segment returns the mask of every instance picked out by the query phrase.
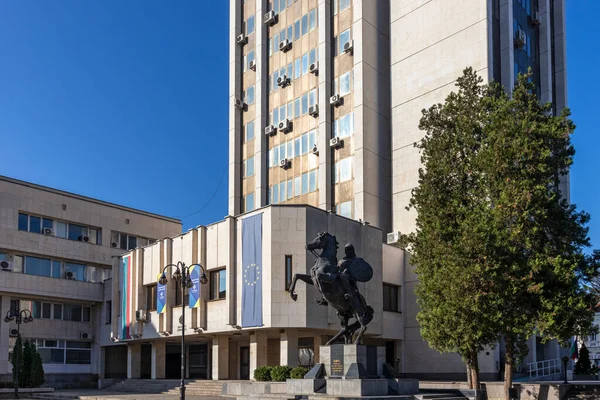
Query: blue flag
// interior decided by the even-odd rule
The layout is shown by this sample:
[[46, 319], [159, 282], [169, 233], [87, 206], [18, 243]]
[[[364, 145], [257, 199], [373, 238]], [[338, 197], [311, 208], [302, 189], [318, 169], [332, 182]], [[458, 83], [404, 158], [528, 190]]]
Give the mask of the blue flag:
[[199, 284], [200, 276], [200, 269], [196, 264], [190, 268], [190, 278], [193, 284], [193, 287], [189, 289], [189, 308], [195, 308], [199, 306], [200, 301], [200, 282]]
[[167, 303], [166, 294], [166, 285], [161, 284], [160, 282], [160, 278], [162, 274], [159, 274], [157, 278], [157, 313], [160, 314], [164, 313], [166, 309], [166, 301]]
[[262, 213], [242, 220], [242, 276], [243, 280], [242, 295], [242, 327], [259, 327], [263, 325], [262, 306]]

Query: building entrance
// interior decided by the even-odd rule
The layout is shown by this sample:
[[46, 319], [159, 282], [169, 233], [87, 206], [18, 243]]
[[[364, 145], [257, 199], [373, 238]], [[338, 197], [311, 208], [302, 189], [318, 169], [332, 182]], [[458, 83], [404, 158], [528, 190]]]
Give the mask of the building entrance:
[[140, 367], [140, 375], [141, 379], [151, 379], [152, 354], [152, 344], [141, 344], [141, 355], [140, 360], [141, 364]]
[[178, 344], [166, 344], [165, 369], [165, 379], [179, 379], [181, 376], [181, 346]]
[[245, 380], [250, 380], [250, 346], [245, 346], [240, 348], [240, 379]]
[[189, 345], [189, 359], [188, 363], [189, 367], [189, 371], [188, 373], [190, 379], [208, 379], [208, 344], [201, 344], [197, 345]]

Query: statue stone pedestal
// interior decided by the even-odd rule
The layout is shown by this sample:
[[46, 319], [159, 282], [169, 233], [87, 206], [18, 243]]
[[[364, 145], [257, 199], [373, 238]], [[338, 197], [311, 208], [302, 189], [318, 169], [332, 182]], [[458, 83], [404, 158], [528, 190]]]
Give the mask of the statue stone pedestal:
[[320, 364], [316, 364], [314, 368], [302, 380], [287, 380], [287, 394], [307, 396], [319, 394], [328, 396], [334, 396], [338, 399], [356, 399], [372, 396], [384, 396], [388, 399], [401, 398], [396, 396], [416, 395], [419, 390], [419, 384], [417, 380], [400, 380], [395, 378], [393, 369], [385, 363], [385, 348], [375, 346], [335, 344], [320, 346]]

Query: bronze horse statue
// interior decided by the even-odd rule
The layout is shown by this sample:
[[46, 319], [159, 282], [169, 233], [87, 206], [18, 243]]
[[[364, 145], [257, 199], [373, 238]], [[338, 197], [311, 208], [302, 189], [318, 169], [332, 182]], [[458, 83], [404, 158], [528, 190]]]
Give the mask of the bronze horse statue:
[[[356, 285], [357, 281], [365, 282], [371, 279], [373, 271], [370, 265], [360, 258], [355, 257], [353, 246], [349, 244], [345, 247], [346, 255], [338, 267], [337, 258], [338, 243], [334, 235], [324, 232], [320, 232], [315, 239], [306, 245], [306, 249], [317, 257], [316, 261], [309, 274], [295, 274], [289, 290], [291, 298], [296, 301], [295, 285], [298, 279], [308, 284], [314, 285], [321, 294], [321, 299], [316, 302], [323, 306], [331, 305], [337, 312], [342, 328], [326, 345], [332, 344], [339, 338], [343, 336], [346, 344], [351, 344], [355, 331], [359, 331], [354, 343], [361, 344], [363, 336], [367, 328], [367, 324], [373, 319], [373, 308], [368, 305]], [[356, 321], [349, 325], [349, 321], [353, 317]], [[314, 250], [321, 250], [320, 255]]]

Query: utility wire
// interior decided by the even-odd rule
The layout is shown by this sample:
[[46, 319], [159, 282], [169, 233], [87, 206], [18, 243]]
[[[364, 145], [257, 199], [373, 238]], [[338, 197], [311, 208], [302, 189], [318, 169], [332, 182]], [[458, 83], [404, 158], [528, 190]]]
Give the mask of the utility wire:
[[228, 168], [226, 167], [224, 170], [219, 182], [214, 192], [207, 202], [198, 210], [190, 214], [180, 218], [183, 219], [181, 220], [188, 218], [201, 212], [210, 204], [216, 195], [221, 185], [226, 174]]

